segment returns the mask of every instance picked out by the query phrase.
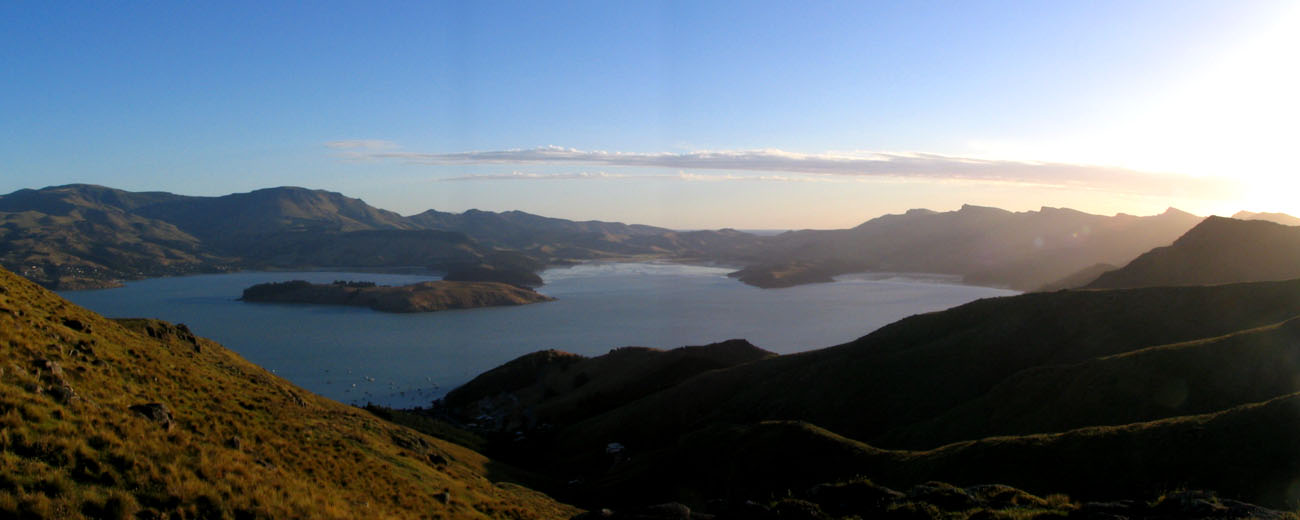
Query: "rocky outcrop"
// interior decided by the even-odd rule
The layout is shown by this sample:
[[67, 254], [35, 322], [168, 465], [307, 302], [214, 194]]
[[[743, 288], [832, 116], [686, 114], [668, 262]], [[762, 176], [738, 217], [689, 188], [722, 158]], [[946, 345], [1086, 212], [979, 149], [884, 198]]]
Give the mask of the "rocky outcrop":
[[163, 403], [145, 403], [144, 404], [134, 405], [129, 407], [130, 410], [140, 416], [152, 422], [156, 423], [166, 431], [171, 431], [175, 423], [172, 413]]

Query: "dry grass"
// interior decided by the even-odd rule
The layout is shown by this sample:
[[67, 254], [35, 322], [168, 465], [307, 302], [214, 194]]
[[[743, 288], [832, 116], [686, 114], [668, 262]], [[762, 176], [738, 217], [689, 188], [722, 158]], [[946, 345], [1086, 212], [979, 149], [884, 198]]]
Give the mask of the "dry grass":
[[[491, 482], [495, 464], [473, 451], [379, 420], [368, 413], [307, 393], [214, 343], [188, 335], [188, 331], [153, 320], [111, 321], [75, 306], [9, 272], [0, 272], [0, 483], [0, 517], [57, 518], [548, 518], [565, 517], [576, 511], [520, 486]], [[129, 410], [131, 405], [164, 403], [175, 419], [170, 429]]]

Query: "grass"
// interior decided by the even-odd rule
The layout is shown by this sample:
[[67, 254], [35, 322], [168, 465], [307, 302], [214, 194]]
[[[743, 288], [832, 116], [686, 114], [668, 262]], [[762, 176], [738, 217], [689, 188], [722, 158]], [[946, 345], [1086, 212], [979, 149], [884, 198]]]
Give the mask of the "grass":
[[[0, 473], [0, 517], [61, 518], [561, 518], [577, 511], [521, 486], [491, 480], [501, 475], [496, 464], [474, 451], [381, 420], [366, 412], [310, 394], [250, 363], [226, 349], [178, 327], [154, 320], [110, 321], [78, 307], [10, 273], [0, 272]], [[130, 411], [130, 406], [160, 402], [170, 410], [174, 423], [169, 427]]]

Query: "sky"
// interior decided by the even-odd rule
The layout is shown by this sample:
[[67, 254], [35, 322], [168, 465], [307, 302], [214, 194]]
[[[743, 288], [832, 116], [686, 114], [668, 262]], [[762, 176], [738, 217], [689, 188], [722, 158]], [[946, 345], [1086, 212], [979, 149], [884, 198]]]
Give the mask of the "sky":
[[1300, 169], [1291, 157], [1300, 146], [1300, 1], [850, 2], [0, 2], [0, 191], [85, 182], [129, 190], [213, 196], [287, 184], [336, 191], [403, 214], [423, 211], [518, 210], [563, 218], [613, 220], [688, 229], [731, 227], [745, 229], [838, 228], [916, 207], [950, 211], [968, 203], [1023, 211], [1051, 205], [1096, 213], [1155, 214], [1171, 206], [1204, 215], [1250, 210], [1300, 213]]

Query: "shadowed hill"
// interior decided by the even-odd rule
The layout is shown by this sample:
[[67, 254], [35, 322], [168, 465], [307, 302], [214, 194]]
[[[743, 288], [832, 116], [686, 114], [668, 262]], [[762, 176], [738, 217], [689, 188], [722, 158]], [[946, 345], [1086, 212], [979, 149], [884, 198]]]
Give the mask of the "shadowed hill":
[[1135, 287], [1215, 284], [1300, 278], [1300, 227], [1283, 225], [1259, 220], [1244, 221], [1219, 217], [1209, 217], [1169, 246], [1155, 249], [1142, 255], [1120, 269], [1105, 273], [1087, 287], [1096, 289]]
[[776, 356], [743, 340], [730, 340], [703, 346], [682, 347], [666, 351], [643, 347], [622, 347], [592, 358], [551, 350], [525, 355], [479, 376], [448, 394], [439, 405], [443, 411], [465, 420], [479, 422], [479, 427], [499, 431], [512, 431], [544, 425], [568, 425], [672, 386], [701, 373]]
[[1219, 337], [1153, 347], [1066, 365], [1047, 365], [1027, 369], [1004, 380], [986, 394], [929, 421], [904, 428], [885, 441], [889, 445], [923, 447], [988, 436], [1054, 432], [1099, 425], [1117, 425], [1188, 415], [1208, 413], [1300, 392], [1300, 317], [1281, 323]]
[[0, 269], [0, 483], [0, 516], [11, 518], [416, 518], [556, 518], [575, 512], [542, 495], [513, 484], [491, 482], [485, 476], [501, 479], [509, 471], [470, 450], [383, 422], [365, 412], [307, 393], [183, 327], [155, 320], [108, 320], [71, 304], [28, 281]]
[[[580, 484], [572, 491], [591, 503], [632, 504], [676, 500], [700, 503], [716, 498], [739, 500], [776, 496], [819, 483], [862, 476], [898, 489], [937, 479], [962, 486], [998, 482], [1039, 494], [1064, 493], [1085, 499], [1149, 496], [1177, 488], [1211, 489], [1230, 497], [1288, 509], [1300, 502], [1300, 446], [1291, 441], [1300, 429], [1300, 283], [1296, 280], [1224, 285], [1041, 293], [982, 300], [944, 311], [906, 318], [850, 343], [821, 350], [762, 359], [693, 375], [668, 388], [609, 401], [570, 416], [552, 415], [556, 428], [537, 430], [530, 462]], [[509, 367], [511, 385], [499, 381], [470, 393], [493, 402], [545, 402], [551, 390], [538, 382], [575, 379], [579, 358], [551, 353], [526, 356]], [[531, 422], [510, 423], [533, 437]], [[568, 388], [557, 385], [560, 400]]]
[[[1294, 394], [1212, 413], [1107, 427], [1091, 427], [1050, 434], [990, 438], [956, 443], [924, 451], [884, 450], [801, 421], [769, 421], [740, 426], [719, 424], [682, 438], [670, 449], [635, 454], [632, 461], [587, 484], [585, 491], [610, 503], [652, 503], [670, 496], [689, 501], [709, 497], [773, 496], [834, 479], [868, 478], [881, 484], [901, 489], [936, 480], [966, 486], [996, 482], [1037, 494], [1066, 493], [1083, 501], [1158, 495], [1176, 489], [1213, 489], [1222, 496], [1289, 510], [1300, 498], [1295, 483], [1300, 474], [1300, 445], [1293, 440], [1300, 428], [1300, 396]], [[1175, 518], [1216, 516], [1183, 513]]]
[[576, 451], [600, 443], [600, 439], [620, 439], [624, 443], [657, 446], [678, 435], [715, 423], [742, 423], [771, 419], [806, 421], [865, 442], [882, 442], [895, 430], [928, 421], [981, 396], [1018, 372], [1038, 366], [1070, 364], [1148, 347], [1218, 336], [1276, 323], [1300, 315], [1300, 280], [1287, 282], [1110, 291], [1070, 291], [985, 299], [944, 311], [906, 318], [850, 343], [821, 350], [773, 358], [700, 375], [674, 387], [573, 426], [564, 432], [565, 444]]
[[[1098, 263], [1121, 265], [1151, 248], [1168, 244], [1198, 222], [1200, 218], [1172, 208], [1159, 216], [1139, 217], [1124, 214], [1108, 217], [1055, 208], [1015, 213], [999, 209], [967, 205], [954, 212], [913, 210], [901, 215], [886, 215], [846, 230], [789, 232], [767, 239], [750, 268], [737, 274], [741, 280], [761, 286], [782, 286], [828, 280], [833, 275], [859, 271], [930, 272], [962, 275], [967, 283], [1006, 286], [1022, 290], [1032, 290]], [[785, 276], [767, 276], [764, 271], [774, 271]], [[782, 284], [783, 277], [793, 281]]]
[[1091, 283], [1104, 273], [1117, 269], [1118, 267], [1114, 265], [1103, 263], [1098, 263], [1058, 280], [1038, 288], [1037, 291], [1044, 292], [1066, 289], [1073, 289], [1083, 287]]

